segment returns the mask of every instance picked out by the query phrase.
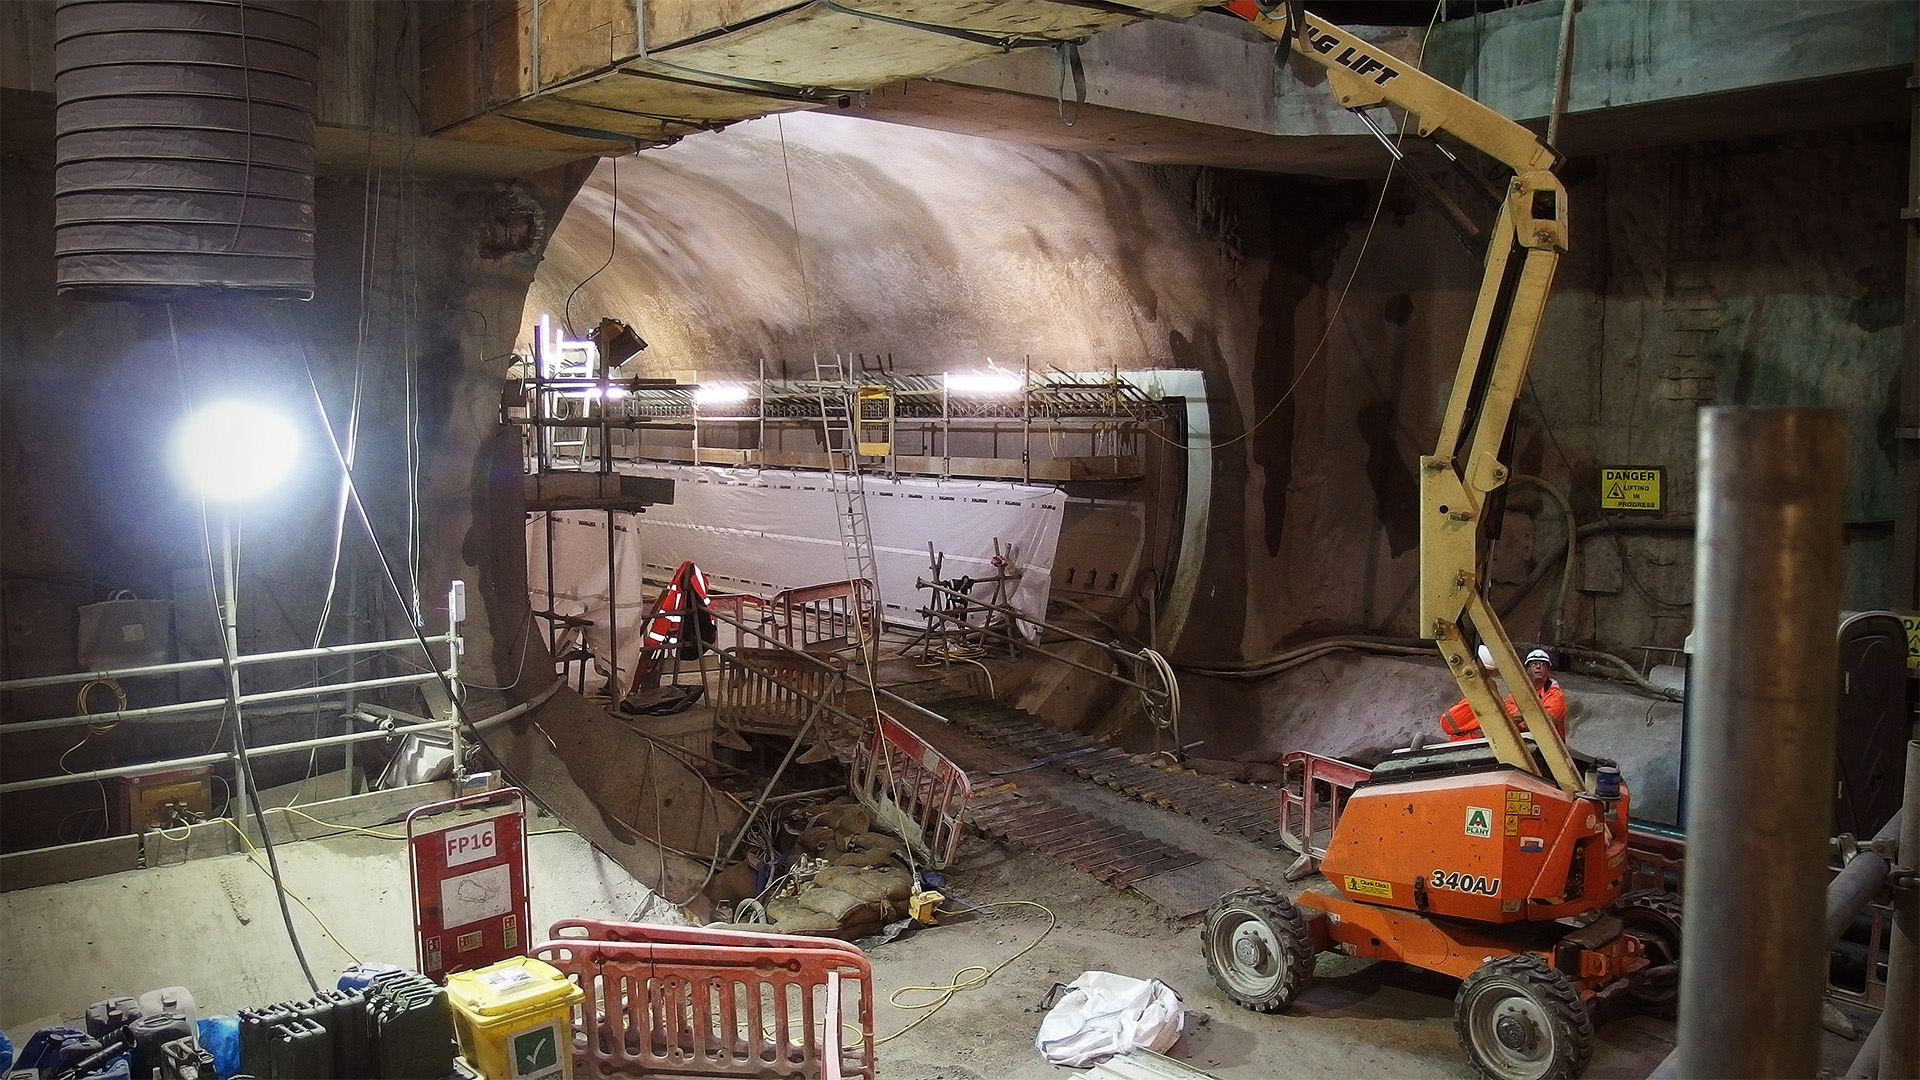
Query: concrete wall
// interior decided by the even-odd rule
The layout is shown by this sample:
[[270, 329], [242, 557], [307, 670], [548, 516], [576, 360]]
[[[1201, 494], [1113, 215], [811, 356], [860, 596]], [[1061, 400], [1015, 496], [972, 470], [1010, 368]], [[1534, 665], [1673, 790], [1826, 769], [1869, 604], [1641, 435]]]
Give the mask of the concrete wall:
[[[559, 170], [513, 185], [433, 173], [433, 152], [418, 154], [416, 10], [407, 4], [325, 4], [315, 300], [306, 304], [231, 297], [161, 306], [54, 295], [51, 2], [6, 5], [7, 47], [1, 51], [0, 314], [0, 679], [77, 671], [77, 609], [121, 590], [173, 601], [183, 657], [215, 652], [208, 561], [220, 535], [170, 466], [167, 441], [191, 402], [248, 393], [276, 400], [303, 432], [302, 464], [282, 489], [245, 508], [241, 521], [241, 648], [247, 652], [310, 646], [323, 631], [321, 613], [332, 593], [326, 641], [403, 635], [416, 616], [431, 630], [444, 628], [447, 583], [461, 577], [471, 586], [466, 671], [475, 685], [507, 686], [522, 669], [541, 674], [541, 656], [519, 663], [526, 618], [517, 438], [497, 425], [499, 378], [547, 232], [584, 174]], [[7, 737], [0, 774], [9, 780], [226, 748], [219, 721], [125, 723], [79, 743], [80, 729]], [[103, 789], [89, 783], [6, 798], [3, 843], [9, 850], [99, 834]], [[317, 393], [343, 443], [351, 436], [362, 498], [401, 591], [397, 598], [356, 514], [342, 511], [338, 469], [314, 403]], [[334, 733], [310, 716], [268, 716], [263, 709], [249, 725], [254, 742]], [[8, 720], [73, 712], [72, 690], [10, 695], [0, 706]], [[128, 685], [135, 706], [219, 694], [201, 679]], [[338, 758], [262, 758], [259, 782], [268, 787]], [[311, 665], [261, 673], [249, 690], [339, 675]], [[474, 709], [490, 713], [501, 700], [478, 691]]]
[[[533, 231], [501, 245], [516, 213], [557, 216], [571, 190], [564, 174], [503, 190], [483, 183], [392, 177], [323, 178], [319, 186], [317, 296], [309, 305], [235, 298], [166, 305], [98, 302], [53, 294], [51, 153], [44, 144], [4, 159], [4, 313], [0, 313], [5, 392], [0, 403], [0, 521], [4, 521], [5, 675], [23, 677], [76, 670], [76, 609], [123, 588], [149, 598], [172, 598], [183, 630], [211, 621], [201, 508], [171, 469], [167, 440], [191, 403], [250, 394], [275, 400], [302, 431], [302, 463], [287, 484], [241, 513], [243, 651], [309, 647], [316, 640], [339, 545], [337, 592], [325, 639], [406, 634], [417, 582], [420, 619], [433, 632], [444, 628], [447, 582], [463, 577], [473, 591], [468, 662], [474, 683], [500, 685], [510, 680], [525, 609], [523, 561], [499, 553], [518, 544], [518, 442], [497, 426], [498, 379], [543, 235]], [[205, 753], [217, 723], [128, 724], [67, 757], [75, 770], [166, 751]], [[395, 599], [355, 513], [341, 514], [338, 470], [314, 404], [316, 384], [340, 436], [356, 429], [361, 493], [405, 598]], [[42, 843], [60, 819], [99, 800], [92, 786], [8, 801], [7, 846]], [[76, 736], [64, 731], [7, 742], [6, 778], [45, 775]], [[9, 718], [71, 711], [67, 694], [13, 695]], [[299, 718], [258, 725], [255, 740], [309, 733], [310, 720]], [[263, 786], [308, 765], [303, 754], [262, 772]], [[408, 441], [416, 445], [418, 485], [409, 490]], [[512, 637], [496, 664], [493, 627]], [[155, 705], [172, 687], [150, 687]]]

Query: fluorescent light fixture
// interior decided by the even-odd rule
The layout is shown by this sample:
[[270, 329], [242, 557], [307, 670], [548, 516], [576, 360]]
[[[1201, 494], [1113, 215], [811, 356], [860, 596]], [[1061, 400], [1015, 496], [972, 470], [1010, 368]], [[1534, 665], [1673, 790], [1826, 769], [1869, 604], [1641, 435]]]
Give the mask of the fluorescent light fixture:
[[711, 384], [699, 386], [694, 393], [694, 400], [701, 404], [712, 404], [733, 403], [746, 400], [750, 395], [748, 387], [741, 384]]
[[1022, 376], [991, 368], [988, 372], [951, 372], [944, 375], [946, 388], [951, 393], [976, 394], [1005, 394], [1019, 391], [1023, 385]]
[[194, 489], [210, 499], [225, 501], [244, 499], [270, 489], [289, 473], [298, 447], [298, 433], [284, 417], [250, 403], [228, 399], [205, 406], [187, 418], [177, 435], [176, 450], [180, 464]]

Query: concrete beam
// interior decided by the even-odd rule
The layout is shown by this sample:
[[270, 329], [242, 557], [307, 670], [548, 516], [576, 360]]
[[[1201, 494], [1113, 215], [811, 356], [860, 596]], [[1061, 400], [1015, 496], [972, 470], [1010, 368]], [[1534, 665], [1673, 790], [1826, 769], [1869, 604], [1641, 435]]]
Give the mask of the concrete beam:
[[[1335, 104], [1317, 71], [1278, 65], [1276, 45], [1242, 20], [1214, 12], [1182, 22], [1150, 21], [1102, 33], [1079, 47], [1086, 88], [1086, 103], [1077, 105], [1073, 81], [1054, 52], [1021, 51], [953, 69], [932, 79], [883, 87], [870, 94], [862, 114], [887, 121], [1080, 152], [1105, 153], [1149, 164], [1186, 164], [1347, 177], [1372, 176], [1384, 170], [1385, 157], [1360, 122]], [[1410, 62], [1418, 52], [1419, 29], [1361, 28], [1359, 35]]]
[[[1644, 0], [1583, 0], [1576, 16], [1563, 150], [1584, 153], [1894, 121], [1903, 118], [1908, 103], [1902, 83], [1913, 56], [1914, 18], [1911, 0], [1828, 0], [1813, 5], [1787, 0], [1648, 2]], [[1544, 120], [1550, 111], [1561, 2], [1550, 0], [1441, 26], [1428, 47], [1426, 70], [1506, 115], [1522, 121]]]
[[522, 477], [524, 497], [528, 511], [604, 509], [638, 513], [653, 505], [671, 505], [674, 499], [673, 482], [657, 478], [580, 472], [550, 472], [541, 474], [529, 474]]
[[[1357, 121], [1333, 104], [1316, 69], [1298, 62], [1276, 67], [1274, 45], [1231, 16], [1207, 13], [1185, 22], [1154, 21], [1102, 33], [1081, 47], [1087, 103], [1076, 108], [1072, 81], [1052, 52], [1009, 54], [873, 93], [866, 114], [879, 119], [1082, 152], [1103, 152], [1146, 163], [1182, 163], [1335, 176], [1378, 175], [1387, 160]], [[1913, 54], [1912, 2], [1845, 0], [1809, 5], [1787, 0], [1749, 0], [1738, 5], [1705, 0], [1586, 0], [1577, 14], [1563, 150], [1584, 153], [1894, 121], [1905, 115], [1904, 71]], [[1355, 28], [1361, 36], [1408, 60], [1424, 54], [1423, 69], [1516, 120], [1544, 121], [1551, 105], [1561, 2], [1546, 0], [1432, 28]]]
[[[1910, 66], [1913, 47], [1913, 3], [1882, 0], [1826, 0], [1812, 5], [1794, 0], [1648, 2], [1644, 0], [1585, 0], [1577, 11], [1568, 105], [1569, 116], [1606, 109], [1659, 104], [1895, 71]], [[1425, 70], [1508, 116], [1520, 120], [1545, 119], [1550, 108], [1562, 0], [1546, 0], [1439, 26], [1428, 48]]]

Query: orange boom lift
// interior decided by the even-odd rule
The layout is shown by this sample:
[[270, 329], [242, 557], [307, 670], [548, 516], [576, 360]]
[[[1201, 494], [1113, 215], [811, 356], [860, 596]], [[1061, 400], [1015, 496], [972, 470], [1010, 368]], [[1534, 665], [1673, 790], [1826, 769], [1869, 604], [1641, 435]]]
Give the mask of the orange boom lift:
[[[1284, 1011], [1311, 977], [1319, 951], [1401, 962], [1461, 978], [1454, 1021], [1461, 1045], [1482, 1075], [1500, 1080], [1579, 1076], [1591, 1056], [1594, 1010], [1619, 997], [1661, 1012], [1677, 1001], [1680, 905], [1670, 892], [1625, 893], [1629, 793], [1610, 763], [1573, 754], [1532, 693], [1522, 664], [1481, 588], [1489, 500], [1510, 475], [1499, 455], [1567, 232], [1566, 192], [1553, 172], [1559, 156], [1529, 130], [1294, 4], [1263, 9], [1251, 0], [1235, 0], [1224, 7], [1304, 58], [1322, 65], [1339, 104], [1355, 111], [1398, 160], [1402, 152], [1369, 112], [1393, 106], [1402, 134], [1431, 139], [1444, 157], [1459, 164], [1439, 135], [1487, 154], [1512, 171], [1486, 242], [1483, 279], [1435, 449], [1421, 459], [1420, 621], [1481, 721], [1487, 739], [1398, 752], [1355, 787], [1334, 828], [1320, 868], [1333, 891], [1308, 891], [1295, 902], [1259, 887], [1230, 894], [1211, 907], [1202, 932], [1208, 970], [1233, 1001], [1259, 1011]], [[1474, 637], [1491, 651], [1500, 679], [1514, 688], [1525, 730], [1505, 710], [1474, 654]], [[1468, 218], [1429, 189], [1464, 238], [1480, 239]]]

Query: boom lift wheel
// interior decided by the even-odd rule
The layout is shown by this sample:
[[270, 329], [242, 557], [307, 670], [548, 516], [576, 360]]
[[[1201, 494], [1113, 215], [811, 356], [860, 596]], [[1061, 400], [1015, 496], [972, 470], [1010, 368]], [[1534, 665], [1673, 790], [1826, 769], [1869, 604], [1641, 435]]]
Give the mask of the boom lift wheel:
[[[1607, 910], [1621, 919], [1626, 931], [1640, 940], [1650, 967], [1677, 964], [1681, 954], [1681, 924], [1682, 902], [1676, 894], [1662, 890], [1642, 890], [1621, 895]], [[1637, 985], [1629, 993], [1629, 998], [1651, 1015], [1672, 1019], [1677, 1013], [1679, 986], [1678, 968], [1669, 974]]]
[[1537, 954], [1523, 953], [1489, 959], [1464, 980], [1455, 1002], [1455, 1026], [1460, 1044], [1483, 1077], [1493, 1080], [1569, 1080], [1582, 1074], [1592, 1055], [1593, 1028], [1589, 1014], [1572, 981]]
[[1283, 1012], [1311, 979], [1316, 955], [1304, 917], [1288, 897], [1256, 886], [1227, 894], [1212, 905], [1203, 924], [1203, 952], [1210, 975], [1231, 1000], [1244, 1007], [1261, 1012]]

